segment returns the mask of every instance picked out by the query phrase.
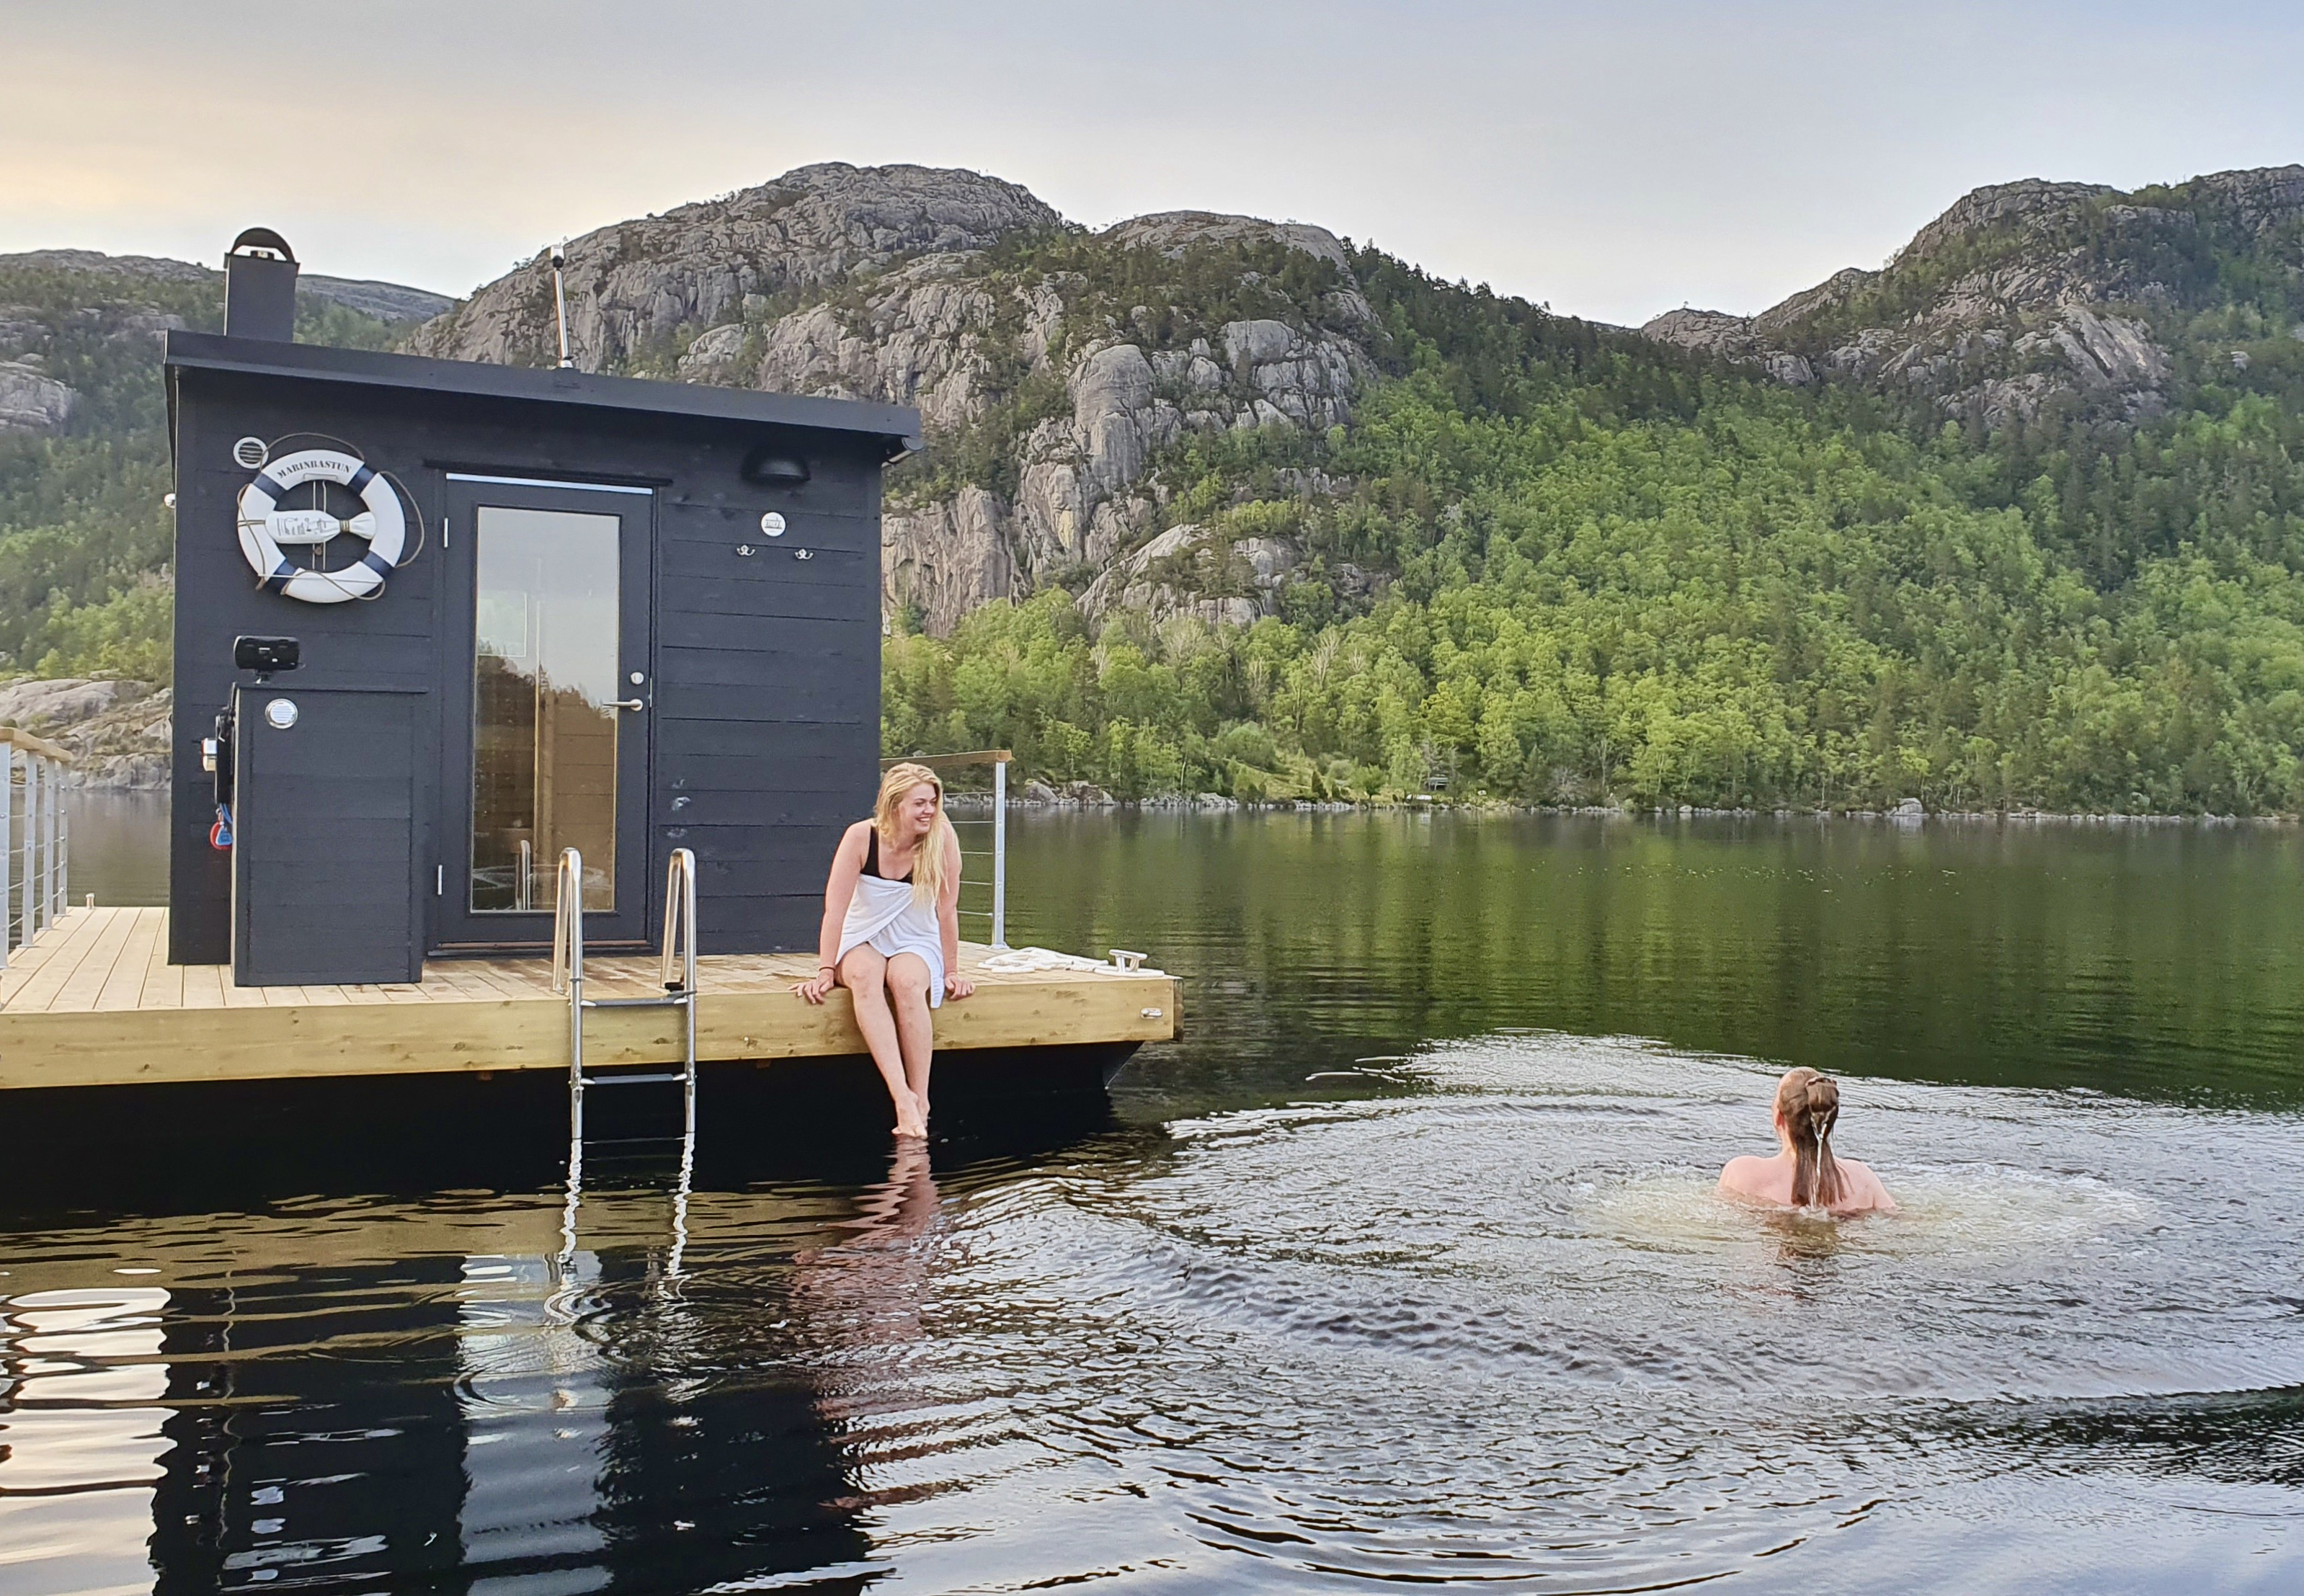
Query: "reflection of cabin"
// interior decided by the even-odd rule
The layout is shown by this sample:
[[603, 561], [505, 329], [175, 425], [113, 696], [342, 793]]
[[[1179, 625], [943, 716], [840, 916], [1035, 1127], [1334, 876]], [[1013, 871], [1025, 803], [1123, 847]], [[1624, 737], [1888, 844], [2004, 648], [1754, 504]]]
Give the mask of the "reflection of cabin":
[[[607, 950], [656, 938], [665, 857], [681, 846], [697, 855], [702, 946], [716, 953], [812, 946], [825, 866], [840, 828], [868, 806], [877, 776], [879, 472], [918, 431], [916, 411], [883, 406], [320, 348], [259, 339], [175, 334], [165, 356], [177, 465], [177, 710], [169, 958], [179, 964], [233, 963], [242, 984], [415, 979], [426, 954], [543, 950], [550, 942], [555, 866], [563, 847], [581, 849], [590, 942]], [[286, 541], [352, 526], [364, 506], [353, 486], [315, 469], [273, 495], [267, 474], [309, 451], [335, 451], [379, 475], [406, 515], [407, 535], [378, 591], [341, 602], [303, 602], [257, 571], [243, 545], [250, 502], [277, 528], [282, 568], [343, 573], [372, 547], [354, 528], [318, 544]], [[235, 847], [210, 845], [217, 806], [200, 743], [237, 692]], [[302, 663], [261, 685], [233, 663], [236, 635], [295, 637]], [[276, 700], [295, 705], [292, 726], [266, 720]]]

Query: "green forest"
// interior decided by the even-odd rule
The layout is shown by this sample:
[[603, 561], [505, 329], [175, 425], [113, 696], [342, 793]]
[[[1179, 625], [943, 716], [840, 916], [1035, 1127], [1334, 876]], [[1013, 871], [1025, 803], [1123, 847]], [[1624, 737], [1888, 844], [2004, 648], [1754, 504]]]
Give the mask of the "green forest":
[[[0, 319], [37, 328], [42, 373], [74, 389], [80, 403], [63, 435], [0, 433], [0, 668], [46, 677], [106, 675], [163, 683], [170, 675], [172, 521], [164, 499], [171, 487], [164, 394], [158, 371], [161, 332], [167, 324], [213, 332], [221, 325], [221, 275], [186, 269], [172, 276], [76, 269], [19, 258], [0, 263]], [[389, 348], [402, 331], [343, 306], [306, 298], [299, 303], [298, 338], [306, 342], [374, 349]]]
[[[1160, 468], [1178, 490], [1167, 519], [1215, 525], [1200, 590], [1225, 592], [1224, 540], [1283, 533], [1308, 552], [1279, 616], [1241, 631], [1121, 613], [1093, 637], [1061, 591], [975, 612], [949, 640], [902, 634], [885, 646], [886, 750], [1012, 747], [1026, 771], [1131, 797], [1213, 791], [1240, 798], [1399, 799], [1419, 792], [1524, 803], [1873, 807], [1918, 797], [1933, 807], [2245, 814], [2304, 808], [2304, 354], [2284, 286], [2259, 289], [2186, 327], [2187, 341], [2250, 357], [2203, 365], [2174, 414], [2121, 428], [2059, 414], [1998, 431], [1838, 385], [1804, 392], [1423, 274], [1370, 249], [1352, 265], [1381, 321], [1385, 381], [1345, 429], [1317, 439], [1280, 429], [1185, 446]], [[1351, 480], [1351, 494], [1317, 503], [1258, 493], [1275, 468], [1306, 462]], [[1346, 561], [1396, 578], [1353, 613], [1324, 575]]]

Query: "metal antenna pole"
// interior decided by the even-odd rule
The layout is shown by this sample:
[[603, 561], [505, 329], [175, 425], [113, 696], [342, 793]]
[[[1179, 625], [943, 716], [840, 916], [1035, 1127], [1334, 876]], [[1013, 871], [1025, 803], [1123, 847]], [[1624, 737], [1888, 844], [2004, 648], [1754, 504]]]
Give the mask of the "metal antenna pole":
[[555, 292], [560, 368], [572, 368], [574, 365], [570, 350], [564, 290], [563, 271], [565, 258], [565, 241], [551, 249], [550, 258]]

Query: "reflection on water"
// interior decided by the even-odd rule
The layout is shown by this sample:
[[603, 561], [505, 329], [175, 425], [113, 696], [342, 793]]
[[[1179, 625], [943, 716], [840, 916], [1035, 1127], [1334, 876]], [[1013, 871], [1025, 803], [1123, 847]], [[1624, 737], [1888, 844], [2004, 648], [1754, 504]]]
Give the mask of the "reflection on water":
[[1166, 1080], [1170, 1105], [1233, 1101], [1283, 1064], [1286, 1085], [1436, 1036], [1471, 1036], [1519, 1026], [1657, 1037], [1690, 1048], [1921, 1079], [2083, 1087], [2147, 1095], [2215, 1094], [2246, 1101], [2304, 1105], [2304, 838], [2299, 828], [2098, 827], [1733, 822], [1285, 815], [1233, 818], [1028, 815], [1014, 829], [1010, 925], [1052, 946], [1151, 948], [1166, 968], [1189, 972], [1187, 1044]]
[[68, 791], [65, 799], [71, 849], [67, 902], [78, 905], [90, 893], [104, 906], [163, 906], [168, 901], [168, 796], [163, 792]]
[[152, 1577], [137, 1533], [123, 1533], [160, 1475], [166, 1368], [156, 1361], [166, 1291], [123, 1284], [24, 1291], [0, 1297], [0, 1413], [6, 1416], [0, 1440], [0, 1589], [29, 1592], [143, 1589]]
[[[1189, 1041], [1124, 1075], [1117, 1119], [914, 1147], [761, 1152], [705, 1106], [697, 1187], [679, 1208], [673, 1161], [647, 1153], [591, 1157], [570, 1246], [558, 1189], [445, 1189], [413, 1160], [392, 1190], [234, 1193], [190, 1167], [172, 1198], [135, 1208], [0, 1215], [0, 1592], [256, 1589], [993, 1591], [1088, 1583], [1148, 1590], [1314, 1590], [1387, 1580], [1552, 1591], [1652, 1589], [1717, 1578], [1823, 1591], [2289, 1590], [2302, 1580], [2304, 1116], [2292, 1085], [2293, 865], [2285, 838], [1922, 841], [1928, 870], [1972, 878], [1948, 898], [1885, 836], [1850, 841], [1436, 831], [1362, 822], [1342, 840], [1368, 857], [1326, 867], [1292, 816], [1276, 824], [1025, 826], [1029, 938], [1097, 947], [1139, 908], [1162, 961], [1188, 974]], [[1842, 1072], [1842, 1148], [1882, 1170], [1902, 1210], [1834, 1223], [1722, 1201], [1711, 1186], [1725, 1156], [1765, 1150], [1776, 1061], [1792, 1056]], [[1053, 914], [1055, 856], [1097, 906]]]
[[1383, 1095], [1229, 1110], [1102, 1133], [1024, 1158], [904, 1150], [842, 1179], [765, 1178], [690, 1196], [679, 1272], [668, 1161], [586, 1192], [577, 1251], [563, 1256], [558, 1193], [298, 1199], [234, 1213], [64, 1220], [9, 1231], [0, 1494], [16, 1544], [49, 1549], [6, 1566], [8, 1590], [77, 1590], [146, 1536], [160, 1589], [450, 1578], [511, 1589], [1007, 1589], [1097, 1576], [1149, 1588], [1292, 1588], [1351, 1579], [1473, 1580], [1568, 1590], [1646, 1588], [1766, 1566], [1816, 1588], [1963, 1589], [2285, 1588], [2304, 1568], [2287, 1538], [2304, 1482], [2304, 1309], [2292, 1263], [2304, 1210], [2304, 1144], [2296, 1118], [2043, 1091], [1850, 1079], [1841, 1137], [1907, 1197], [1903, 1212], [1834, 1223], [1724, 1203], [1709, 1189], [1720, 1157], [1764, 1137], [1771, 1074], [1759, 1065], [1639, 1044], [1533, 1034], [1427, 1048]]

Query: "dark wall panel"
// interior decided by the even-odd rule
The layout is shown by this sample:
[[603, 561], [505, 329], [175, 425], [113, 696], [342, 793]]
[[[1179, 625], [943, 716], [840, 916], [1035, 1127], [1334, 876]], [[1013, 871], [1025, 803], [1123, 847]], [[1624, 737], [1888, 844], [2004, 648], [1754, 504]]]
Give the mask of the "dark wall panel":
[[682, 750], [662, 756], [659, 770], [674, 795], [692, 791], [758, 796], [772, 788], [784, 793], [813, 792], [848, 795], [860, 814], [870, 808], [877, 791], [877, 756], [860, 773], [852, 758], [814, 756], [784, 757], [775, 754], [718, 754]]
[[[417, 880], [416, 753], [424, 698], [417, 694], [332, 688], [284, 680], [241, 693], [237, 714], [238, 827], [233, 857], [233, 976], [239, 985], [399, 983], [420, 978], [424, 945]], [[296, 707], [292, 725], [270, 725], [266, 707], [275, 701]]]
[[[660, 650], [659, 676], [665, 682], [750, 688], [771, 688], [815, 699], [817, 695], [833, 695], [835, 701], [877, 700], [877, 686], [867, 691], [864, 679], [876, 679], [880, 666], [877, 633], [844, 644], [811, 647], [802, 642], [788, 646], [772, 639], [750, 648], [673, 646]], [[837, 636], [837, 623], [810, 622], [806, 625], [833, 629]], [[857, 629], [852, 623], [846, 629], [852, 638]]]
[[702, 882], [699, 879], [699, 946], [708, 950], [740, 936], [758, 936], [774, 942], [775, 950], [795, 951], [812, 950], [817, 945], [823, 910], [821, 874], [809, 891], [760, 897], [736, 896], [716, 889], [708, 900], [702, 897]]
[[842, 781], [824, 790], [802, 791], [787, 788], [771, 794], [750, 790], [721, 790], [680, 788], [668, 809], [673, 822], [663, 829], [672, 846], [683, 845], [683, 837], [696, 827], [722, 825], [764, 826], [844, 824], [870, 812], [876, 792], [853, 791]]
[[[296, 693], [341, 687], [397, 688], [412, 695], [413, 786], [406, 849], [428, 916], [435, 867], [463, 846], [440, 819], [453, 809], [439, 775], [467, 707], [470, 661], [451, 655], [444, 560], [469, 557], [469, 527], [443, 527], [449, 472], [624, 483], [651, 488], [656, 507], [647, 899], [655, 916], [670, 849], [754, 850], [749, 864], [783, 860], [781, 877], [753, 876], [724, 898], [702, 871], [703, 946], [713, 951], [789, 950], [813, 945], [820, 888], [837, 827], [869, 809], [877, 780], [880, 442], [877, 437], [780, 429], [718, 418], [615, 411], [469, 394], [435, 393], [185, 367], [174, 370], [177, 588], [170, 958], [176, 963], [226, 963], [232, 946], [232, 861], [207, 843], [214, 803], [199, 743], [235, 684], [230, 642], [239, 633], [294, 635], [304, 643], [305, 668], [277, 684]], [[231, 457], [242, 435], [278, 442], [281, 452], [324, 441], [340, 438], [402, 484], [411, 513], [410, 561], [376, 601], [312, 606], [264, 592], [236, 545], [236, 495], [252, 474]], [[809, 460], [809, 482], [767, 487], [742, 480], [742, 460], [767, 442]], [[790, 842], [750, 844], [703, 825], [792, 830]], [[770, 510], [786, 517], [784, 536], [767, 539], [758, 521]]]
[[659, 583], [659, 605], [665, 612], [694, 617], [732, 616], [766, 621], [785, 619], [854, 619], [868, 611], [877, 621], [878, 596], [877, 587], [829, 587], [791, 580], [785, 571], [770, 571], [754, 580], [749, 572], [703, 576], [666, 576]]
[[747, 557], [736, 552], [737, 544], [667, 540], [662, 547], [660, 570], [672, 577], [742, 581], [775, 582], [868, 594], [877, 611], [879, 575], [877, 553], [812, 551], [809, 559], [799, 559], [792, 549], [754, 543], [755, 553]]

